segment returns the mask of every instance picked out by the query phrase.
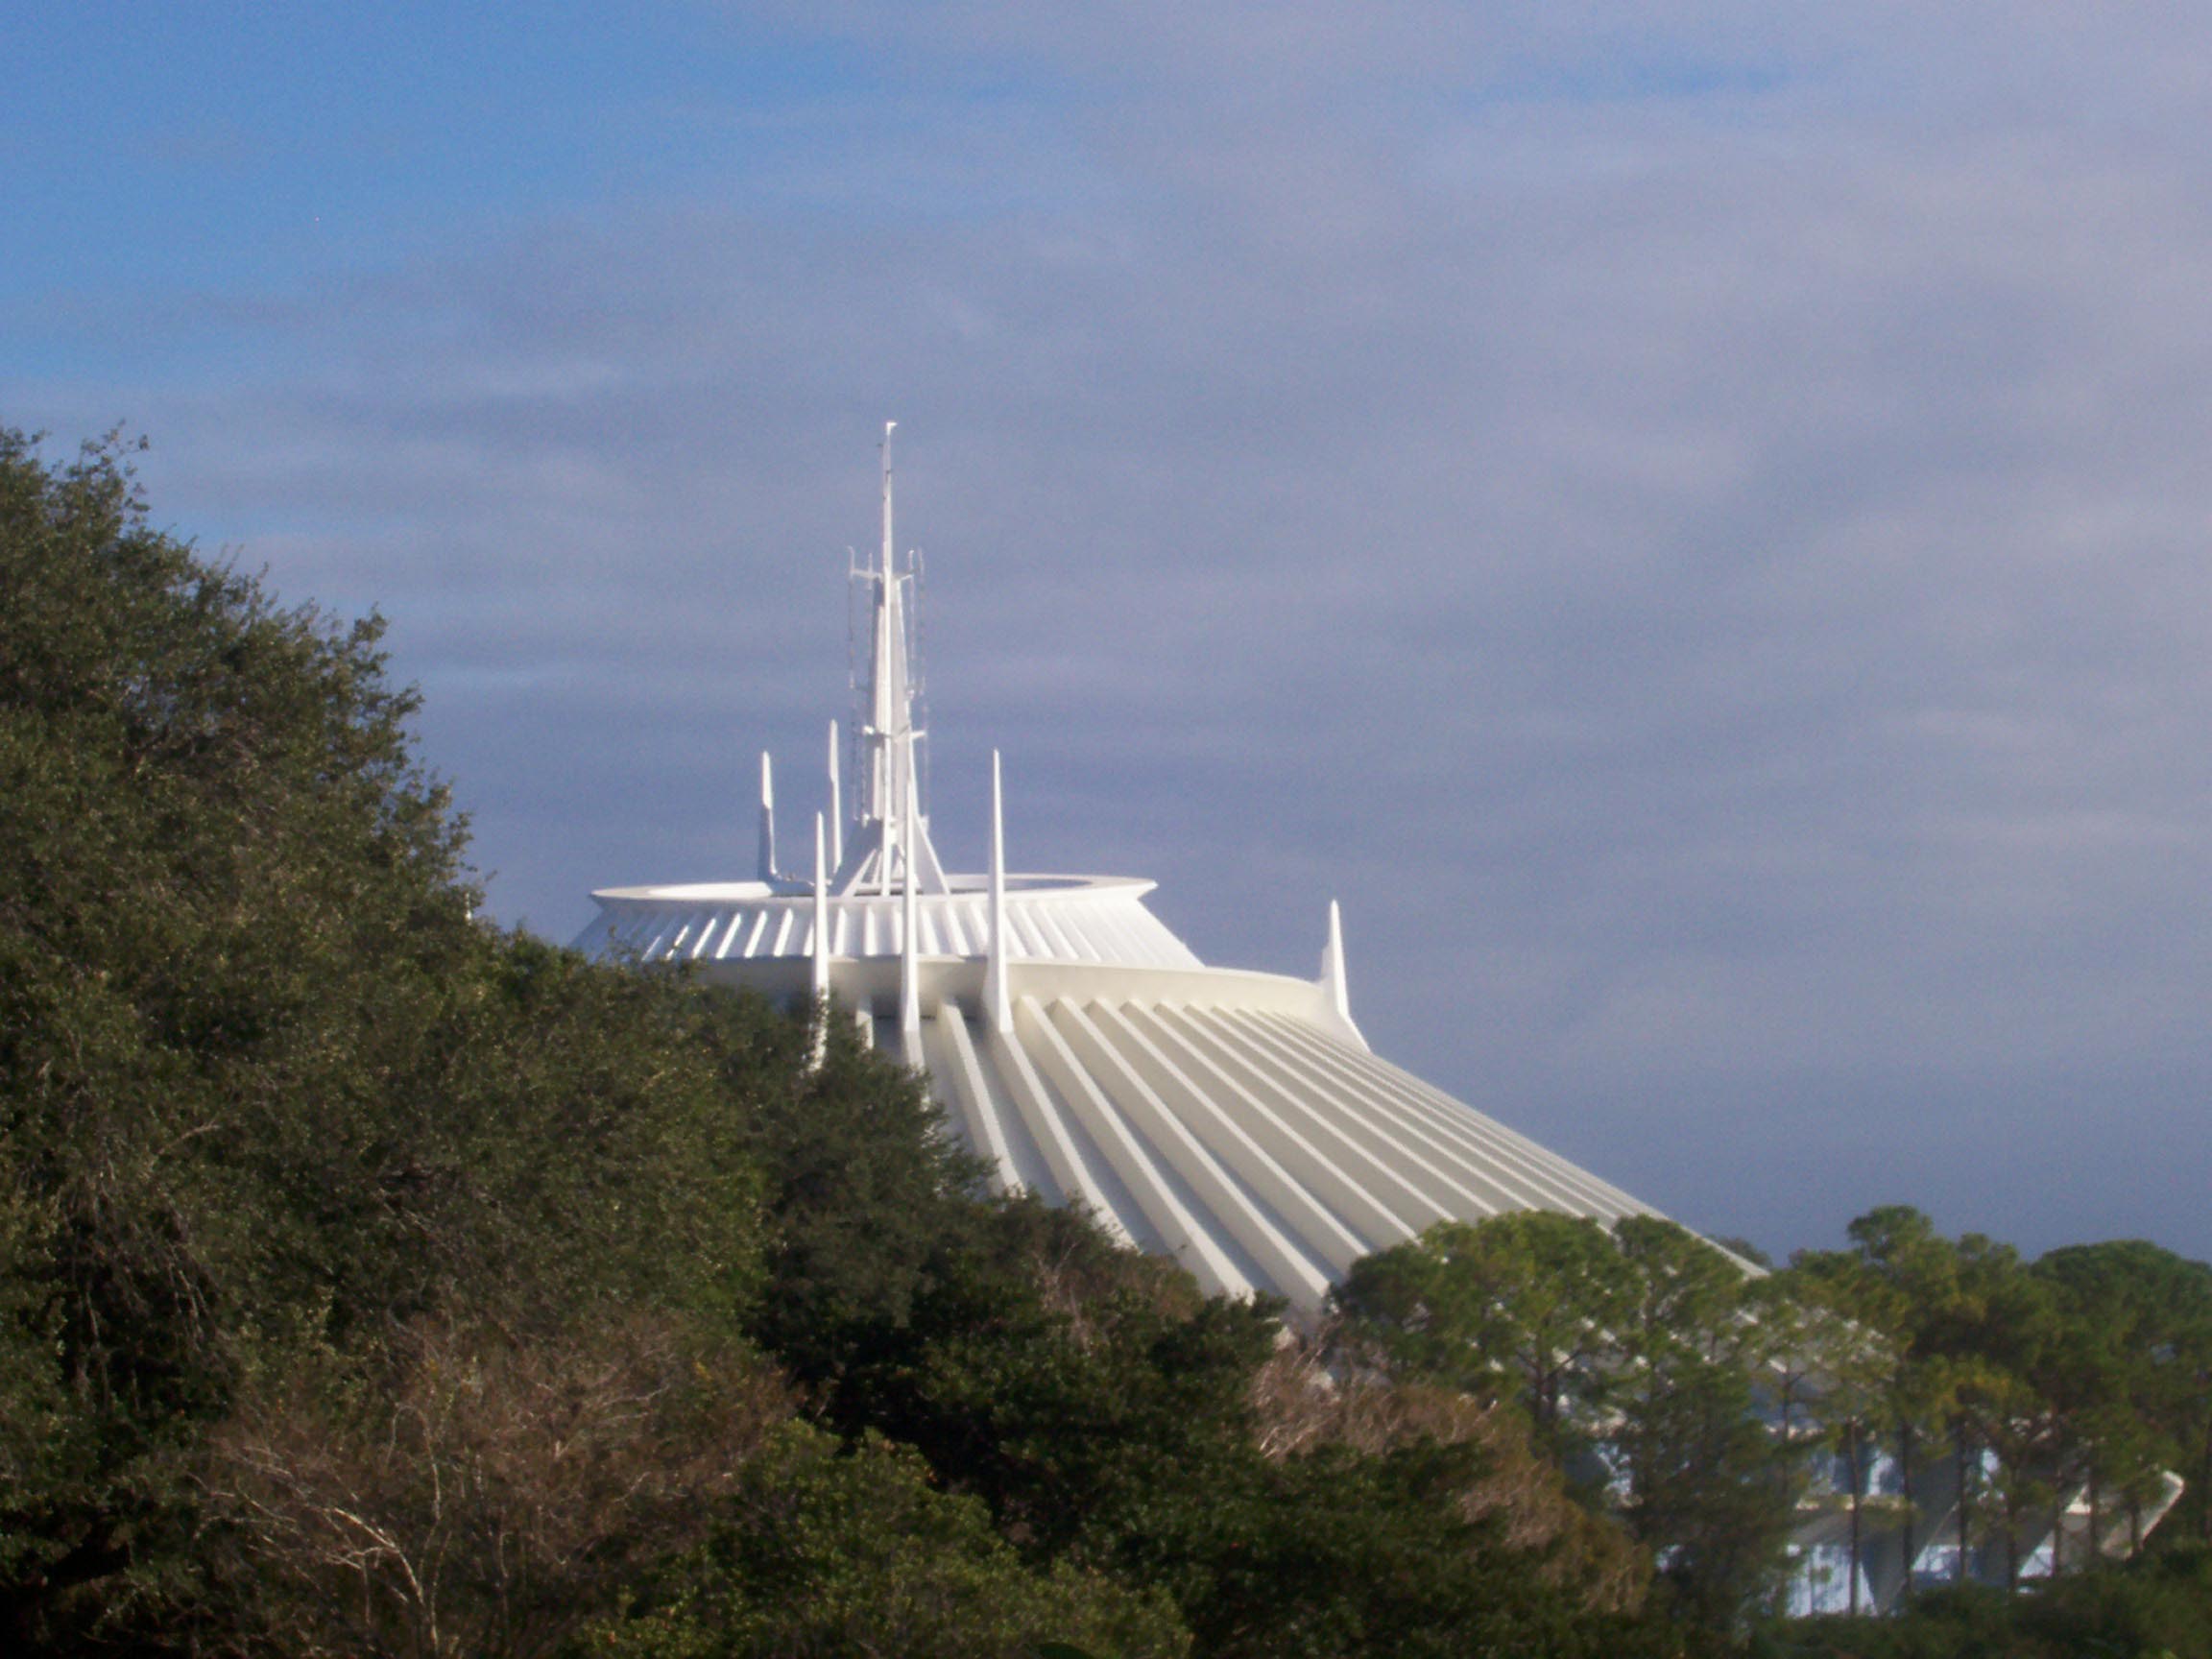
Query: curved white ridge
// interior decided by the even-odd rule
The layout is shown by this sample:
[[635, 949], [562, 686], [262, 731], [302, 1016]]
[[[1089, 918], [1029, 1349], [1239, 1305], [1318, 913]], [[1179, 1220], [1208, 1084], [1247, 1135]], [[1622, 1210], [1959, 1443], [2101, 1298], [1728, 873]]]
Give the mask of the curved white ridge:
[[[602, 912], [575, 942], [587, 953], [654, 962], [722, 963], [812, 956], [816, 904], [810, 888], [756, 881], [608, 889], [592, 894]], [[1018, 961], [1069, 961], [1178, 969], [1202, 967], [1198, 957], [1144, 906], [1142, 900], [1156, 884], [1146, 880], [1094, 878], [1018, 876], [1007, 878], [1008, 957]], [[951, 892], [914, 895], [918, 953], [926, 956], [984, 957], [991, 938], [988, 892], [977, 878], [947, 877]], [[829, 952], [833, 957], [894, 958], [904, 950], [903, 892], [888, 897], [837, 895], [827, 900]]]
[[1210, 1292], [1279, 1295], [1301, 1316], [1313, 1313], [1359, 1257], [1404, 1242], [1434, 1223], [1540, 1208], [1613, 1222], [1649, 1210], [1626, 1193], [1372, 1054], [1351, 1018], [1341, 929], [1333, 902], [1316, 980], [1209, 967], [1145, 907], [1153, 882], [1126, 878], [1004, 875], [1002, 810], [994, 756], [990, 874], [947, 875], [931, 844], [915, 763], [914, 614], [920, 562], [894, 562], [888, 427], [882, 467], [882, 553], [852, 574], [872, 607], [853, 739], [860, 794], [844, 822], [836, 728], [830, 727], [828, 819], [817, 819], [811, 878], [777, 871], [771, 770], [762, 764], [758, 880], [607, 888], [576, 948], [604, 959], [675, 965], [805, 1007], [827, 998], [868, 1041], [925, 1071], [952, 1131], [986, 1163], [994, 1189], [1085, 1205], [1116, 1238], [1180, 1260]]
[[1240, 1005], [1233, 996], [1213, 1006], [1151, 998], [1132, 982], [1129, 996], [1018, 996], [1014, 1030], [995, 1031], [974, 1011], [950, 998], [922, 1023], [917, 1050], [898, 1046], [891, 1021], [875, 1022], [877, 1039], [928, 1074], [957, 1136], [990, 1166], [996, 1190], [1029, 1190], [1055, 1204], [1080, 1201], [1118, 1238], [1178, 1259], [1210, 1292], [1276, 1295], [1310, 1315], [1361, 1256], [1405, 1242], [1436, 1222], [1538, 1208], [1590, 1216], [1608, 1226], [1624, 1214], [1652, 1213], [1631, 1196], [1296, 1013]]

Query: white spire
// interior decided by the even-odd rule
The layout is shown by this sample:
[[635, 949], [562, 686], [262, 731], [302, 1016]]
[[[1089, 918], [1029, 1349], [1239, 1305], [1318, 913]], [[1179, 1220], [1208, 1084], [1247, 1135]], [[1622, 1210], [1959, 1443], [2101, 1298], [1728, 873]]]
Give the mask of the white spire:
[[893, 531], [893, 491], [892, 438], [897, 422], [893, 421], [885, 422], [883, 439], [880, 447], [880, 472], [882, 537], [880, 567], [887, 572], [892, 568], [895, 557], [895, 541]]
[[774, 822], [774, 804], [771, 756], [763, 750], [760, 759], [760, 784], [757, 868], [758, 879], [765, 882], [775, 882], [776, 851]]
[[989, 953], [985, 969], [984, 998], [986, 1017], [996, 1030], [1011, 1032], [1013, 1025], [1008, 978], [1010, 950], [1006, 932], [1005, 876], [1000, 753], [994, 749], [992, 759], [992, 826], [989, 880]]
[[914, 721], [912, 598], [917, 577], [911, 560], [905, 574], [897, 569], [893, 509], [895, 492], [890, 441], [897, 422], [886, 422], [882, 446], [881, 480], [882, 540], [878, 560], [854, 576], [870, 588], [871, 636], [864, 682], [860, 688], [860, 796], [852, 844], [839, 860], [834, 884], [840, 893], [892, 894], [913, 877], [934, 893], [947, 891], [942, 869], [928, 841], [917, 780], [916, 745], [924, 734]]
[[[891, 445], [895, 422], [886, 422], [881, 452], [882, 544], [878, 571], [866, 724], [863, 729], [871, 753], [864, 815], [883, 822], [889, 846], [904, 848], [903, 822], [908, 800], [913, 737], [911, 690], [908, 679], [906, 608], [903, 602], [907, 582], [897, 573], [893, 519], [894, 478]], [[888, 891], [888, 858], [881, 877]]]
[[1363, 1049], [1367, 1046], [1350, 1013], [1339, 903], [1333, 898], [1329, 904], [1327, 939], [1321, 955], [1319, 982], [1328, 996], [1330, 1009], [1343, 1031]]

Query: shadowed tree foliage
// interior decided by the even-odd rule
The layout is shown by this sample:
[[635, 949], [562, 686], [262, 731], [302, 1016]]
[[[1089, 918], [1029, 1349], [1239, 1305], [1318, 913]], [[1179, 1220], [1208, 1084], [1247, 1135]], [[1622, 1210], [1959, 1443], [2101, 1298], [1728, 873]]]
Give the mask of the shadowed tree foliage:
[[[796, 1021], [760, 1017], [760, 1004], [738, 998], [714, 998], [725, 1026], [721, 1041], [726, 1087], [746, 1102], [741, 1132], [744, 1150], [767, 1177], [764, 1285], [749, 1323], [756, 1336], [805, 1384], [830, 1384], [887, 1344], [897, 1345], [926, 1301], [979, 1242], [990, 1208], [979, 1200], [985, 1167], [951, 1142], [920, 1076], [858, 1043], [851, 1021], [830, 1011], [821, 1066], [809, 1070], [807, 1030]], [[790, 1080], [771, 1089], [759, 1087], [762, 1077]]]
[[1768, 1366], [1757, 1315], [1760, 1294], [1741, 1265], [1677, 1225], [1652, 1216], [1627, 1216], [1610, 1233], [1591, 1219], [1532, 1212], [1434, 1226], [1414, 1241], [1358, 1262], [1335, 1297], [1352, 1346], [1365, 1345], [1390, 1374], [1454, 1388], [1525, 1410], [1540, 1445], [1566, 1470], [1585, 1474], [1586, 1495], [1598, 1503], [1600, 1482], [1612, 1485], [1619, 1517], [1660, 1565], [1680, 1608], [1707, 1628], [1721, 1629], [1776, 1574], [1797, 1487], [1786, 1444], [1766, 1431], [1754, 1410], [1754, 1387]]
[[[822, 1418], [857, 1438], [878, 1432], [920, 1449], [948, 1488], [982, 1500], [1000, 1532], [1041, 1572], [1075, 1567], [1171, 1596], [1201, 1654], [1578, 1653], [1600, 1628], [1622, 1643], [1643, 1572], [1625, 1550], [1563, 1518], [1555, 1481], [1529, 1489], [1522, 1432], [1479, 1433], [1448, 1414], [1409, 1415], [1405, 1431], [1365, 1438], [1315, 1431], [1287, 1446], [1276, 1432], [1280, 1395], [1267, 1381], [1287, 1344], [1272, 1307], [1205, 1299], [1178, 1267], [1116, 1247], [1082, 1215], [1024, 1199], [984, 1207], [950, 1238], [900, 1322], [883, 1321], [823, 1396]], [[1525, 1502], [1550, 1517], [1532, 1524]]]
[[1654, 1550], [1679, 1603], [1707, 1627], [1723, 1628], [1777, 1576], [1796, 1497], [1795, 1457], [1781, 1436], [1769, 1433], [1754, 1412], [1753, 1388], [1766, 1371], [1768, 1346], [1755, 1318], [1762, 1299], [1741, 1266], [1675, 1222], [1634, 1214], [1620, 1221], [1614, 1234], [1626, 1269], [1626, 1310], [1618, 1326], [1620, 1367], [1612, 1452], [1627, 1481], [1623, 1514], [1632, 1533]]
[[1623, 1256], [1605, 1230], [1593, 1219], [1527, 1210], [1474, 1222], [1439, 1222], [1412, 1242], [1358, 1261], [1334, 1299], [1355, 1330], [1375, 1341], [1395, 1367], [1486, 1398], [1512, 1401], [1526, 1412], [1540, 1444], [1565, 1465], [1575, 1460], [1615, 1376], [1602, 1361], [1628, 1309], [1631, 1287]]
[[522, 1336], [444, 1320], [412, 1325], [395, 1339], [385, 1373], [371, 1380], [302, 1366], [244, 1390], [234, 1412], [212, 1431], [201, 1479], [208, 1520], [202, 1549], [262, 1588], [236, 1629], [242, 1645], [288, 1654], [520, 1655], [549, 1653], [592, 1611], [618, 1606], [641, 1575], [701, 1536], [705, 1507], [725, 1497], [790, 1407], [783, 1384], [748, 1356], [704, 1348], [695, 1332], [661, 1313], [605, 1315], [577, 1330]]
[[921, 1455], [871, 1434], [842, 1449], [833, 1437], [793, 1423], [767, 1454], [747, 1463], [702, 1544], [649, 1575], [625, 1615], [595, 1625], [571, 1651], [640, 1659], [777, 1659], [876, 1653], [927, 1659], [1032, 1659], [1051, 1644], [1118, 1659], [1169, 1659], [1190, 1649], [1170, 1599], [1158, 1591], [1133, 1591], [1068, 1562], [1033, 1572], [994, 1529], [980, 1501], [937, 1490]]
[[150, 528], [112, 444], [51, 469], [18, 435], [0, 437], [0, 1624], [17, 1647], [132, 1640], [195, 1645], [194, 1623], [239, 1590], [214, 1581], [194, 1546], [204, 1439], [249, 1388], [307, 1359], [375, 1373], [389, 1336], [419, 1319], [466, 1314], [519, 1336], [574, 1324], [596, 1303], [733, 1316], [757, 1293], [760, 1177], [738, 1139], [711, 1040], [726, 1015], [671, 981], [609, 972], [472, 924], [459, 821], [408, 748], [413, 697], [386, 684], [374, 621], [347, 627], [274, 604], [256, 582]]
[[[1972, 1551], [2010, 1581], [2047, 1540], [2061, 1570], [2095, 1538], [2104, 1550], [2135, 1548], [2167, 1469], [2198, 1474], [2212, 1456], [2206, 1405], [2212, 1398], [2212, 1269], [2137, 1240], [2065, 1248], [2028, 1265], [2011, 1247], [1974, 1234], [1950, 1240], [1917, 1211], [1891, 1205], [1854, 1221], [1849, 1250], [1799, 1253], [1786, 1277], [1803, 1298], [1824, 1300], [1879, 1340], [1880, 1372], [1832, 1392], [1837, 1402], [1858, 1397], [1864, 1409], [1829, 1407], [1829, 1416], [1893, 1450], [1904, 1493], [1897, 1514], [1901, 1551], [1910, 1559], [1926, 1534], [1917, 1498], [1927, 1473], [1938, 1459], [1959, 1501], [1953, 1513]], [[2062, 1507], [2079, 1504], [2080, 1512], [2062, 1528], [2056, 1526]]]
[[1496, 1517], [1504, 1528], [1503, 1541], [1545, 1582], [1569, 1594], [1575, 1605], [1602, 1614], [1632, 1614], [1644, 1606], [1650, 1584], [1650, 1559], [1619, 1527], [1574, 1500], [1558, 1468], [1534, 1449], [1522, 1414], [1454, 1389], [1391, 1377], [1373, 1366], [1372, 1356], [1340, 1321], [1329, 1320], [1316, 1331], [1282, 1339], [1256, 1378], [1253, 1392], [1263, 1454], [1280, 1459], [1332, 1446], [1372, 1455], [1432, 1440], [1449, 1446], [1473, 1441], [1481, 1452], [1478, 1476], [1455, 1500], [1464, 1520]]
[[2201, 1539], [2212, 1538], [2212, 1268], [2140, 1239], [2055, 1249], [2032, 1263], [2032, 1276], [2053, 1287], [2071, 1338], [2056, 1360], [2070, 1396], [2080, 1403], [2084, 1447], [2080, 1473], [2094, 1522], [2117, 1516], [2133, 1543], [2141, 1542], [2142, 1509], [2156, 1489], [2161, 1470], [2174, 1469], [2190, 1481], [2183, 1502], [2183, 1526]]
[[1745, 1647], [1746, 1659], [2086, 1659], [2090, 1656], [2124, 1655], [2131, 1659], [2212, 1659], [2212, 1557], [2199, 1541], [2153, 1552], [2125, 1567], [2107, 1566], [2068, 1577], [2026, 1595], [1980, 1585], [1925, 1592], [1900, 1616], [1882, 1620], [1832, 1618], [1801, 1621], [1760, 1633]]

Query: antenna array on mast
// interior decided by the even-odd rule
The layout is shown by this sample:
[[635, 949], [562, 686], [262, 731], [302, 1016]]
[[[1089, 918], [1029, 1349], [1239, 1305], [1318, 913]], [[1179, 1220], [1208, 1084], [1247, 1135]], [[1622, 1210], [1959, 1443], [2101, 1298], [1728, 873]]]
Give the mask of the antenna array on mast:
[[942, 869], [929, 843], [921, 781], [926, 733], [918, 717], [919, 637], [915, 601], [919, 584], [919, 561], [910, 557], [906, 572], [899, 570], [895, 534], [895, 476], [891, 445], [897, 422], [884, 423], [880, 469], [881, 540], [877, 555], [863, 567], [855, 558], [851, 566], [852, 585], [869, 613], [864, 643], [857, 616], [852, 616], [853, 685], [856, 708], [851, 734], [852, 830], [834, 878], [837, 892], [890, 895], [912, 881], [938, 893], [947, 890]]

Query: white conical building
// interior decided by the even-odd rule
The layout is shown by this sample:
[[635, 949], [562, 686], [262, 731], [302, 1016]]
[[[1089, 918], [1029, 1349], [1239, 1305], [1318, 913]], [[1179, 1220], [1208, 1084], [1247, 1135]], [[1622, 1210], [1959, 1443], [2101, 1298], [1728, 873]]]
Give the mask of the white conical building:
[[810, 874], [779, 873], [770, 763], [762, 757], [759, 864], [754, 880], [598, 890], [599, 915], [575, 943], [592, 955], [691, 964], [704, 976], [798, 1002], [826, 994], [869, 1041], [925, 1070], [955, 1131], [991, 1165], [997, 1185], [1086, 1203], [1107, 1230], [1142, 1248], [1175, 1256], [1210, 1292], [1271, 1292], [1310, 1312], [1360, 1256], [1403, 1242], [1437, 1221], [1539, 1207], [1612, 1221], [1647, 1206], [1370, 1052], [1350, 1015], [1339, 919], [1332, 902], [1317, 979], [1208, 966], [1146, 908], [1147, 879], [1006, 873], [998, 757], [993, 757], [991, 854], [986, 874], [947, 875], [932, 845], [920, 790], [913, 682], [915, 565], [894, 558], [889, 426], [882, 454], [882, 552], [852, 575], [867, 595], [868, 634], [852, 750], [856, 796], [845, 811], [838, 731], [830, 727], [830, 814], [815, 818]]

